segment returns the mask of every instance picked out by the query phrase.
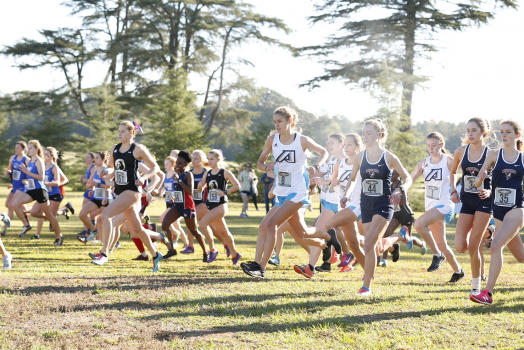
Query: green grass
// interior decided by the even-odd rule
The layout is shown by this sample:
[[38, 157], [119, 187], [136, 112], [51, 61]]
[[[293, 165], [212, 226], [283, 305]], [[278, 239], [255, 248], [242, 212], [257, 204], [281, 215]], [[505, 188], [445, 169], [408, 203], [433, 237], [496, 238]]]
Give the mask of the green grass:
[[[470, 288], [469, 259], [466, 253], [457, 255], [468, 276], [456, 286], [445, 284], [453, 272], [447, 263], [436, 273], [425, 272], [431, 261], [431, 253], [423, 257], [418, 254], [418, 248], [409, 253], [403, 246], [401, 260], [387, 268], [378, 268], [373, 287], [374, 297], [361, 300], [354, 295], [361, 285], [362, 272], [321, 274], [309, 281], [292, 271], [293, 264], [307, 262], [307, 255], [287, 235], [281, 267], [269, 269], [267, 280], [254, 280], [244, 275], [238, 266], [234, 268], [221, 250], [217, 262], [210, 265], [201, 262], [201, 252], [162, 263], [160, 272], [151, 274], [152, 263], [130, 261], [138, 252], [126, 234], [121, 240], [122, 247], [110, 256], [109, 263], [101, 267], [90, 264], [87, 252], [96, 252], [97, 248], [89, 244], [85, 246], [76, 241], [74, 234], [82, 229], [77, 217], [67, 221], [61, 216], [60, 221], [66, 239], [63, 247], [55, 248], [52, 244], [54, 236], [46, 230], [38, 242], [17, 238], [21, 225], [17, 219], [3, 241], [14, 257], [12, 270], [0, 272], [0, 347], [7, 349], [105, 348], [184, 349], [348, 349], [507, 348], [524, 348], [524, 296], [522, 292], [523, 264], [518, 264], [506, 250], [506, 262], [496, 290], [494, 307], [486, 307], [471, 303], [468, 298]], [[258, 226], [264, 212], [249, 211], [250, 219], [239, 219], [239, 205], [233, 202], [227, 221], [245, 260], [253, 259]], [[163, 209], [162, 203], [156, 203], [148, 210], [156, 223]], [[68, 193], [67, 197], [79, 211], [82, 198], [80, 193]], [[448, 239], [453, 243], [453, 226], [448, 227]], [[314, 219], [316, 212], [307, 214], [308, 223]], [[4, 199], [7, 192], [3, 185], [0, 193]]]

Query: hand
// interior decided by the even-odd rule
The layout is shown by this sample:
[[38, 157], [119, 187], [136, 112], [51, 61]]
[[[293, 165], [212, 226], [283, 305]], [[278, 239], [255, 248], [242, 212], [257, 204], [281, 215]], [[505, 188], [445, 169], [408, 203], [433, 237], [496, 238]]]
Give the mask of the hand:
[[100, 174], [100, 175], [104, 176], [102, 175], [107, 175], [107, 168], [104, 168]]
[[485, 167], [479, 172], [478, 177], [478, 178], [483, 179], [484, 179], [488, 178], [488, 174], [487, 167]]
[[205, 184], [203, 180], [201, 180], [198, 184], [198, 188], [199, 190], [205, 186]]
[[422, 160], [417, 164], [416, 168], [418, 172], [422, 172], [424, 168], [424, 160]]
[[340, 201], [341, 207], [345, 208], [348, 200], [349, 199], [345, 196], [341, 198]]
[[84, 177], [82, 176], [78, 179], [82, 182], [84, 182]]
[[142, 177], [140, 177], [136, 180], [135, 185], [139, 186], [137, 187], [142, 187], [144, 185], [145, 181], [146, 180]]
[[221, 190], [217, 190], [217, 194], [221, 197], [224, 197], [225, 195], [225, 193]]
[[152, 202], [157, 199], [154, 197], [153, 196], [151, 193], [152, 192], [146, 192], [146, 199], [148, 202]]
[[27, 185], [28, 181], [25, 179], [20, 182], [24, 185]]
[[451, 196], [452, 202], [457, 204], [458, 203], [460, 202], [460, 197], [457, 192], [454, 192]]
[[314, 177], [312, 178], [311, 179], [311, 183], [315, 185], [319, 185], [320, 178], [318, 177]]
[[267, 171], [273, 171], [274, 169], [275, 162], [269, 162], [267, 165]]
[[391, 194], [390, 199], [390, 203], [394, 205], [399, 205], [401, 198], [401, 194], [399, 192], [395, 191], [395, 192]]
[[90, 190], [88, 192], [88, 196], [91, 197], [93, 192], [94, 191]]
[[102, 205], [106, 205], [107, 203], [107, 198], [104, 198], [102, 201]]
[[172, 180], [173, 178], [176, 184], [177, 183], [179, 182], [179, 176], [177, 172], [174, 172], [172, 176]]
[[337, 186], [340, 185], [340, 181], [341, 183], [340, 179], [337, 179], [331, 182], [332, 189], [333, 188]]
[[26, 165], [22, 163], [19, 167], [20, 171], [22, 171], [22, 172], [27, 174], [28, 172]]
[[9, 176], [10, 172], [9, 170], [5, 170], [4, 174], [6, 177]]
[[310, 187], [309, 194], [310, 196], [316, 194], [317, 192], [317, 188], [316, 186], [311, 188]]
[[156, 188], [152, 190], [151, 193], [153, 196], [157, 196], [159, 194], [160, 190]]
[[482, 199], [486, 199], [490, 197], [491, 195], [491, 190], [485, 189], [478, 192], [480, 198]]

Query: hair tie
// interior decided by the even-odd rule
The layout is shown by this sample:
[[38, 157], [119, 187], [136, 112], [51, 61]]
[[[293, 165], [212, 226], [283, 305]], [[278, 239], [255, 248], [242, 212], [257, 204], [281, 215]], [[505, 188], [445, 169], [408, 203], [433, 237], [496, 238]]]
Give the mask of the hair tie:
[[220, 152], [220, 153], [223, 159], [223, 151], [220, 149], [217, 150]]
[[137, 130], [138, 130], [144, 134], [143, 129], [137, 124], [139, 123], [136, 123], [133, 119], [133, 124], [134, 124]]

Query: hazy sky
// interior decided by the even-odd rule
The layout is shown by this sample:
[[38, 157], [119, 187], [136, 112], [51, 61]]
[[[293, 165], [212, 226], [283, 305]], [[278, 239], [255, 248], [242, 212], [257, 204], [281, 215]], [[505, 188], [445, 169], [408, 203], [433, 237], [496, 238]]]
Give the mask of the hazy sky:
[[[420, 69], [419, 74], [431, 77], [424, 90], [418, 89], [414, 94], [413, 117], [414, 122], [433, 119], [458, 122], [476, 116], [492, 119], [498, 119], [506, 117], [521, 118], [523, 114], [520, 108], [524, 90], [522, 85], [524, 81], [524, 11], [503, 10], [489, 25], [460, 32], [447, 32], [436, 35], [441, 51], [433, 56], [433, 60]], [[237, 54], [253, 63], [254, 67], [243, 66], [239, 69], [244, 75], [256, 79], [258, 85], [273, 89], [290, 98], [301, 108], [317, 114], [343, 115], [352, 119], [361, 119], [373, 114], [378, 108], [376, 103], [367, 93], [356, 91], [339, 82], [327, 83], [311, 92], [297, 86], [322, 72], [323, 66], [314, 60], [294, 58], [284, 50], [254, 43], [244, 46]], [[17, 0], [13, 1], [2, 1], [0, 15], [0, 46], [12, 44], [22, 37], [38, 39], [37, 30], [79, 25], [81, 21], [68, 15], [68, 9], [60, 5], [61, 1], [51, 0]], [[325, 25], [310, 27], [305, 17], [313, 13], [313, 2], [306, 0], [252, 0], [258, 12], [283, 19], [295, 31], [290, 35], [277, 34], [278, 38], [295, 46], [309, 45], [322, 43], [324, 38], [336, 30], [337, 26]], [[62, 85], [64, 81], [59, 71], [42, 70], [21, 72], [12, 66], [13, 60], [0, 57], [0, 92], [5, 93], [21, 90], [44, 90]], [[201, 89], [206, 77], [190, 76], [192, 87], [196, 90]], [[88, 78], [86, 84], [99, 84], [100, 74], [92, 74], [93, 78]], [[106, 65], [94, 64], [86, 72], [94, 72]]]

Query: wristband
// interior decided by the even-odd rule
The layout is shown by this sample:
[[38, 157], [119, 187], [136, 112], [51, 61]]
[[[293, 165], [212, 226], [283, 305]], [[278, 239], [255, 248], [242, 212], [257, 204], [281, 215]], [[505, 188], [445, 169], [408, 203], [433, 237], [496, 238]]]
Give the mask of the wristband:
[[455, 193], [459, 194], [458, 193], [455, 189], [454, 191], [451, 192], [451, 196]]

